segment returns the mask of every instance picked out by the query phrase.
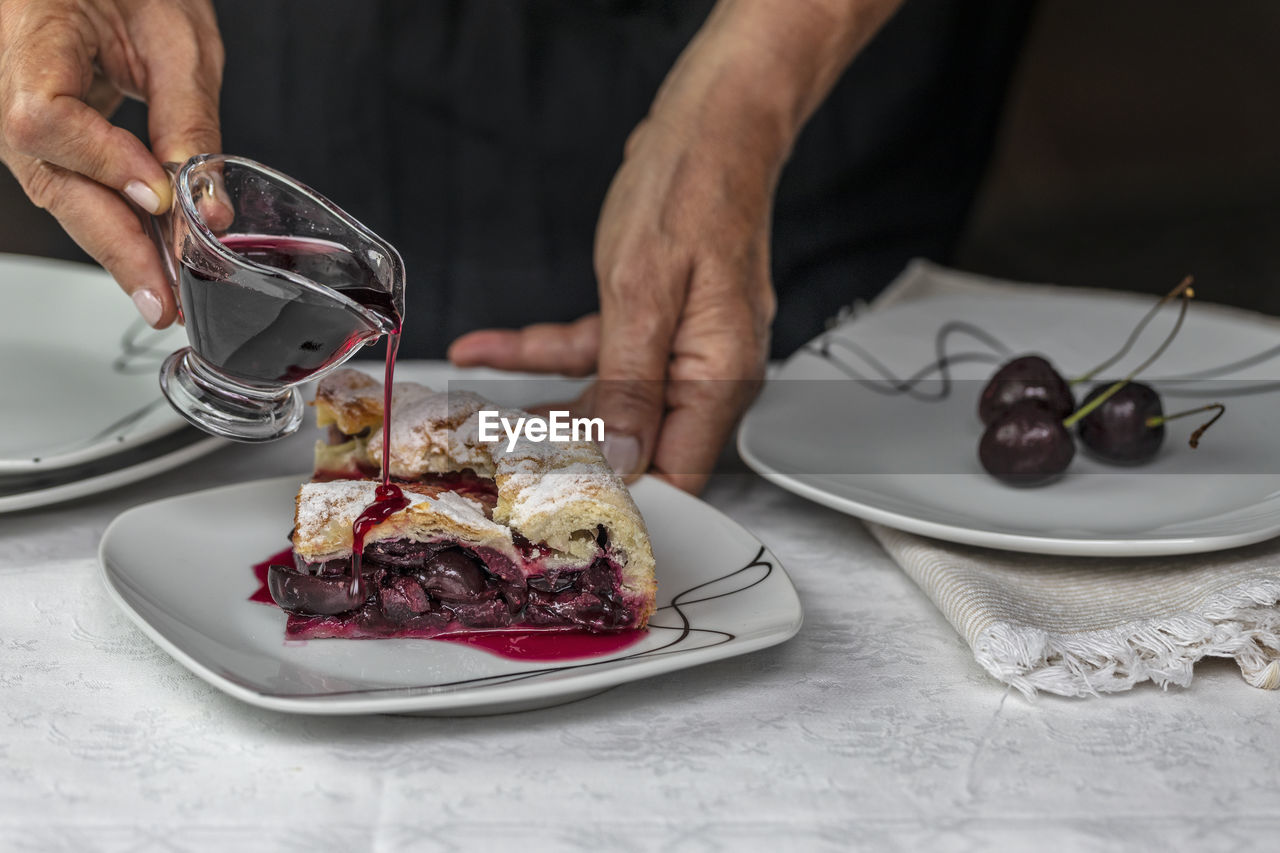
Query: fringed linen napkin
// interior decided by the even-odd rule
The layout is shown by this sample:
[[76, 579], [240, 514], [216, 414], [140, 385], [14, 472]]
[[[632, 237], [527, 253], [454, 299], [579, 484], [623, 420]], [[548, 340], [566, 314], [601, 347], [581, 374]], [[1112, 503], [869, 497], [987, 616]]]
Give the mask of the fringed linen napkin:
[[1228, 551], [1181, 556], [1121, 559], [1062, 557], [992, 550], [937, 541], [873, 524], [868, 527], [892, 557], [923, 590], [970, 645], [977, 660], [991, 675], [1029, 695], [1040, 689], [1068, 697], [1122, 691], [1148, 679], [1161, 686], [1190, 684], [1193, 665], [1205, 656], [1235, 658], [1248, 684], [1265, 689], [1280, 689], [1280, 553], [1280, 540]]

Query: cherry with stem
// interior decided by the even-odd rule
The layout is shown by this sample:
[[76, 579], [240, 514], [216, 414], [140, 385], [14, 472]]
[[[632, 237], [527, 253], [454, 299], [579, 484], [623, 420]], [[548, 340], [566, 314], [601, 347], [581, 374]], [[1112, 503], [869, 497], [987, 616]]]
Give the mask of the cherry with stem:
[[[1078, 437], [1091, 454], [1109, 463], [1125, 465], [1142, 464], [1154, 457], [1163, 443], [1165, 422], [1194, 414], [1215, 410], [1214, 416], [1190, 435], [1189, 444], [1195, 450], [1203, 433], [1225, 413], [1225, 406], [1218, 402], [1169, 415], [1165, 415], [1159, 394], [1148, 385], [1132, 381], [1132, 374], [1118, 383], [1096, 386], [1086, 398], [1078, 414]], [[1160, 355], [1179, 329], [1176, 325], [1164, 345], [1148, 360], [1148, 364]], [[1189, 288], [1184, 291], [1183, 310], [1178, 318], [1180, 324], [1192, 293]]]
[[[1064, 473], [1074, 456], [1075, 443], [1070, 430], [1128, 387], [1135, 377], [1162, 356], [1179, 332], [1194, 294], [1187, 281], [1174, 290], [1182, 300], [1178, 318], [1166, 338], [1151, 356], [1120, 381], [1098, 388], [1079, 409], [1065, 418], [1032, 398], [1016, 401], [990, 421], [979, 445], [979, 457], [984, 469], [1001, 480], [1016, 485], [1040, 485]], [[1144, 431], [1157, 435], [1154, 449], [1150, 447], [1150, 436], [1139, 436], [1146, 441], [1139, 450], [1144, 454], [1153, 453], [1163, 436], [1163, 419], [1157, 428], [1146, 429], [1145, 420], [1155, 417], [1163, 418], [1158, 395], [1150, 387], [1136, 383], [1138, 391], [1130, 390], [1125, 394], [1138, 402], [1128, 408], [1141, 413]], [[1115, 461], [1133, 461], [1125, 457]]]
[[1190, 300], [1195, 296], [1188, 278], [1175, 290], [1180, 291], [1182, 301], [1178, 317], [1172, 329], [1154, 353], [1122, 379], [1117, 381], [1093, 399], [1083, 405], [1062, 422], [1065, 427], [1070, 428], [1087, 416], [1113, 396], [1158, 359], [1167, 349], [1177, 335], [1185, 319]]
[[[1079, 422], [1076, 435], [1091, 455], [1109, 464], [1132, 465], [1145, 463], [1154, 457], [1162, 445], [1165, 437], [1165, 422], [1217, 408], [1218, 414], [1194, 433], [1189, 443], [1194, 448], [1205, 431], [1226, 409], [1218, 403], [1168, 415], [1163, 412], [1160, 396], [1153, 388], [1140, 382], [1131, 382]], [[1086, 399], [1086, 403], [1107, 389], [1109, 385], [1099, 384]]]

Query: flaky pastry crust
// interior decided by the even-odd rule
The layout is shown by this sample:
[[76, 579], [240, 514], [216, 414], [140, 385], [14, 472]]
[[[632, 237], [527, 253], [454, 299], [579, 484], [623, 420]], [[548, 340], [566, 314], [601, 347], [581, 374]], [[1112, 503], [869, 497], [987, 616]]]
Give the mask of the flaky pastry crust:
[[[493, 443], [479, 439], [479, 410], [496, 410], [509, 419], [534, 417], [521, 410], [502, 408], [471, 392], [437, 392], [416, 383], [397, 383], [394, 389], [389, 460], [390, 475], [403, 481], [468, 469], [495, 482], [498, 498], [490, 519], [480, 501], [410, 483], [402, 487], [413, 503], [370, 531], [365, 542], [387, 539], [450, 539], [512, 556], [518, 551], [512, 532], [551, 552], [539, 555], [543, 565], [580, 565], [598, 555], [598, 529], [605, 529], [611, 558], [619, 567], [623, 594], [640, 608], [642, 625], [653, 611], [656, 591], [653, 554], [645, 523], [629, 492], [593, 441], [533, 442], [522, 436], [510, 450], [505, 436]], [[367, 440], [337, 445], [317, 443], [317, 473], [380, 469], [383, 452], [382, 432], [383, 384], [358, 371], [348, 369], [335, 372], [320, 382], [315, 399], [318, 426], [334, 425], [348, 435], [372, 428]], [[309, 561], [351, 556], [353, 520], [373, 498], [374, 483], [368, 480], [337, 480], [305, 484], [298, 494], [294, 547]]]

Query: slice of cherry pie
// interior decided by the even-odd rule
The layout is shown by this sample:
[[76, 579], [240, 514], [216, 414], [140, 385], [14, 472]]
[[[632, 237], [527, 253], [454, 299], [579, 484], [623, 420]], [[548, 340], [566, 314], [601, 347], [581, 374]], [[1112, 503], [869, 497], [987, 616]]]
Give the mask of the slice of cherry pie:
[[[375, 498], [382, 458], [382, 383], [354, 370], [342, 370], [321, 381], [316, 398], [317, 424], [327, 430], [327, 439], [317, 444], [315, 477], [298, 492], [293, 537], [294, 566], [273, 566], [267, 580], [273, 599], [290, 614], [286, 635], [293, 638], [425, 637], [491, 629], [613, 631], [645, 627], [655, 605], [654, 559], [644, 522], [627, 489], [605, 461], [595, 442], [519, 442], [509, 452], [506, 443], [479, 440], [478, 411], [499, 408], [473, 393], [437, 392], [409, 382], [395, 384], [389, 458], [390, 474], [409, 504], [366, 531], [358, 587], [351, 585], [353, 521]], [[501, 414], [513, 420], [528, 413], [503, 409]]]

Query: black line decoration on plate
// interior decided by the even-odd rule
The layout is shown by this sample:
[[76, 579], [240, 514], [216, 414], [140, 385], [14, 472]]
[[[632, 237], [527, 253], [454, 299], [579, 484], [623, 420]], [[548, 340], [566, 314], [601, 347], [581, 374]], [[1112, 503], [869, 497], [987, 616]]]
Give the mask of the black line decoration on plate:
[[[6, 476], [0, 480], [0, 500], [22, 495], [31, 496], [35, 493], [76, 483], [84, 484], [97, 478], [123, 472], [129, 469], [179, 452], [210, 440], [210, 436], [194, 427], [184, 425], [175, 431], [143, 444], [84, 463], [51, 470], [36, 471], [29, 474]], [[80, 498], [68, 498], [64, 500], [76, 500]]]
[[[616, 657], [586, 660], [565, 664], [541, 667], [489, 676], [430, 684], [356, 689], [313, 693], [263, 692], [248, 684], [240, 682], [228, 673], [221, 673], [224, 677], [260, 694], [274, 698], [307, 699], [349, 695], [385, 694], [389, 693], [411, 695], [452, 690], [463, 687], [483, 687], [509, 684], [548, 674], [610, 665], [641, 659], [660, 657], [685, 651], [678, 647], [695, 634], [713, 637], [714, 641], [697, 649], [713, 648], [734, 640], [736, 636], [729, 632], [694, 625], [684, 607], [740, 594], [766, 581], [774, 572], [774, 565], [762, 544], [753, 557], [740, 568], [683, 590], [672, 597], [671, 603], [658, 608], [656, 613], [670, 612], [675, 614], [677, 625], [662, 625], [649, 621], [649, 630], [674, 632], [674, 636], [660, 646]], [[743, 584], [732, 589], [695, 598], [689, 596], [740, 576]], [[752, 570], [758, 570], [757, 576], [752, 577]]]
[[[46, 452], [46, 456], [56, 454], [65, 454], [93, 446], [113, 436], [115, 437], [117, 444], [125, 442], [127, 438], [125, 432], [131, 427], [142, 421], [155, 411], [167, 405], [167, 400], [162, 395], [126, 414], [115, 421], [107, 425], [92, 435], [57, 448], [52, 452]], [[40, 457], [34, 457], [32, 462], [40, 463]]]
[[[951, 366], [955, 364], [979, 362], [997, 364], [1009, 358], [1011, 351], [1008, 347], [982, 328], [962, 321], [951, 320], [945, 323], [935, 333], [935, 360], [916, 371], [904, 380], [897, 379], [889, 369], [866, 349], [847, 338], [831, 333], [825, 334], [815, 343], [806, 344], [800, 351], [825, 359], [851, 379], [859, 381], [870, 390], [887, 395], [906, 394], [922, 401], [940, 401], [950, 396], [952, 387]], [[973, 352], [947, 353], [947, 341], [953, 333], [963, 333], [984, 343], [996, 352]], [[839, 347], [857, 356], [881, 376], [879, 380], [861, 374], [845, 359], [833, 352], [833, 347]], [[936, 373], [940, 374], [941, 388], [935, 393], [917, 392], [915, 387]]]
[[99, 432], [80, 443], [88, 446], [115, 434], [118, 441], [124, 441], [126, 437], [122, 434], [124, 430], [142, 420], [153, 411], [163, 406], [168, 402], [161, 396], [143, 405], [103, 428]]

